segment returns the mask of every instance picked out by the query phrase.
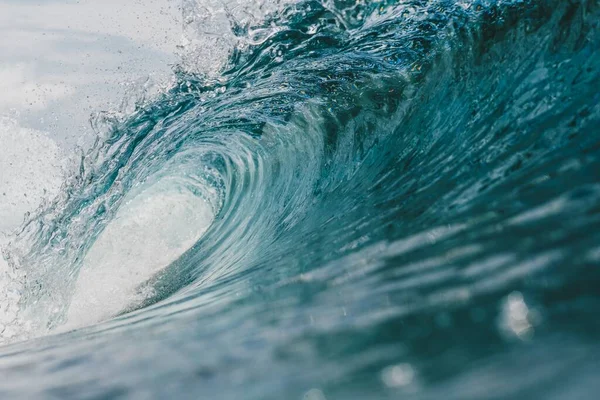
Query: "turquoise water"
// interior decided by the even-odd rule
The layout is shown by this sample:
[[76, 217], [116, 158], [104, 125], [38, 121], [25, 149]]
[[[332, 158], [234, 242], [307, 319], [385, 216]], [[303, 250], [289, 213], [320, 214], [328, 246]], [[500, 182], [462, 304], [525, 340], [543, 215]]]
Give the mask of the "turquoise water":
[[29, 219], [5, 250], [19, 286], [18, 315], [11, 330], [23, 340], [0, 348], [0, 395], [7, 398], [122, 398], [365, 399], [593, 398], [598, 389], [600, 249], [600, 5], [597, 0], [373, 1], [294, 1], [249, 27], [231, 20], [233, 33], [242, 39], [216, 76], [175, 66], [176, 85], [125, 115], [99, 114], [92, 122], [101, 138], [81, 160], [79, 171], [68, 179], [57, 198]]

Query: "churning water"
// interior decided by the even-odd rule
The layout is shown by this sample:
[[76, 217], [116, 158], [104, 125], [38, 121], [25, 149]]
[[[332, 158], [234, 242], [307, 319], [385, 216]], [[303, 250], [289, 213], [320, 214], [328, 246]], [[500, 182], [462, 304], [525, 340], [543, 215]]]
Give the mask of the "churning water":
[[[97, 114], [93, 122], [99, 138], [59, 190], [31, 189], [47, 201], [4, 241], [5, 265], [1, 265], [1, 302], [0, 395], [54, 398], [141, 398], [164, 397], [222, 399], [463, 399], [502, 398], [591, 399], [600, 389], [600, 133], [600, 2], [593, 0], [311, 0], [225, 5], [221, 1], [184, 2], [188, 35], [171, 88], [140, 102], [130, 112]], [[15, 136], [30, 138], [32, 157], [16, 157], [25, 169], [38, 158], [53, 166], [40, 169], [40, 182], [55, 179], [61, 154], [32, 132], [16, 132], [7, 120], [0, 124], [6, 143], [23, 143]]]

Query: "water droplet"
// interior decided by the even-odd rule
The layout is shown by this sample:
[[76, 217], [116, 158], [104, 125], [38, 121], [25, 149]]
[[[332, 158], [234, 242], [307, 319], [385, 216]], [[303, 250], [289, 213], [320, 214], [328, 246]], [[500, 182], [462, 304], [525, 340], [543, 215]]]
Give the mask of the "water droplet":
[[304, 397], [303, 395], [303, 400], [326, 400], [326, 398], [324, 394], [321, 390], [317, 389], [312, 389], [305, 393]]
[[384, 369], [381, 374], [381, 378], [385, 385], [391, 388], [395, 388], [404, 387], [410, 385], [414, 380], [415, 376], [415, 372], [413, 368], [409, 363], [405, 363], [390, 366]]
[[535, 310], [530, 309], [521, 292], [513, 292], [504, 299], [501, 308], [501, 312], [498, 323], [500, 331], [508, 338], [517, 338], [523, 340], [530, 339], [534, 332], [534, 326], [539, 319], [538, 314]]

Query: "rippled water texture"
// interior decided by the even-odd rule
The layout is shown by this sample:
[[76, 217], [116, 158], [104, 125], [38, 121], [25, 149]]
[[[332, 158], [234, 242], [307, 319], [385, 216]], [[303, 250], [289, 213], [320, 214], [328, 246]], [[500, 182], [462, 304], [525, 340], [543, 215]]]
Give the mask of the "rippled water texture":
[[217, 71], [189, 67], [202, 60], [202, 40], [176, 70], [176, 85], [128, 115], [100, 114], [93, 122], [100, 139], [82, 160], [80, 170], [68, 179], [57, 198], [29, 220], [4, 250], [12, 269], [10, 299], [4, 302], [19, 311], [4, 329], [3, 340], [15, 342], [0, 349], [0, 396], [71, 398], [149, 398], [178, 393], [178, 398], [245, 399], [465, 399], [498, 398], [592, 399], [599, 390], [600, 276], [600, 5], [597, 0], [411, 0], [383, 1], [324, 0], [282, 3], [261, 19], [244, 23], [226, 9], [220, 9], [231, 29], [212, 44], [231, 49]]

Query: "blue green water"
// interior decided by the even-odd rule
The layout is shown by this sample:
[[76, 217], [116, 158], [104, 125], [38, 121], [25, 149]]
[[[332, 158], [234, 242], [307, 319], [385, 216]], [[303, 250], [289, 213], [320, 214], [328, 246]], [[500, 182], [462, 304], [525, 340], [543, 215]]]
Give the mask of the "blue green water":
[[[176, 85], [123, 118], [101, 113], [93, 122], [102, 139], [82, 158], [80, 170], [62, 187], [60, 196], [26, 222], [5, 253], [14, 268], [22, 272], [21, 325], [44, 335], [0, 348], [0, 397], [5, 398], [376, 399], [592, 399], [600, 389], [600, 321], [600, 91], [600, 3], [596, 0], [505, 0], [303, 1], [284, 6], [257, 26], [232, 25], [234, 33], [254, 44], [236, 47], [218, 76], [197, 74], [175, 67]], [[114, 226], [149, 193], [197, 199], [213, 216], [203, 232], [172, 263], [134, 284], [134, 294], [111, 315], [96, 318], [90, 326], [64, 332], [81, 289], [81, 279], [90, 269], [89, 255], [109, 231], [115, 242], [138, 243]], [[191, 208], [179, 228], [185, 229], [196, 220]], [[112, 268], [130, 268], [117, 257], [109, 260]], [[108, 279], [98, 286], [121, 285]]]

